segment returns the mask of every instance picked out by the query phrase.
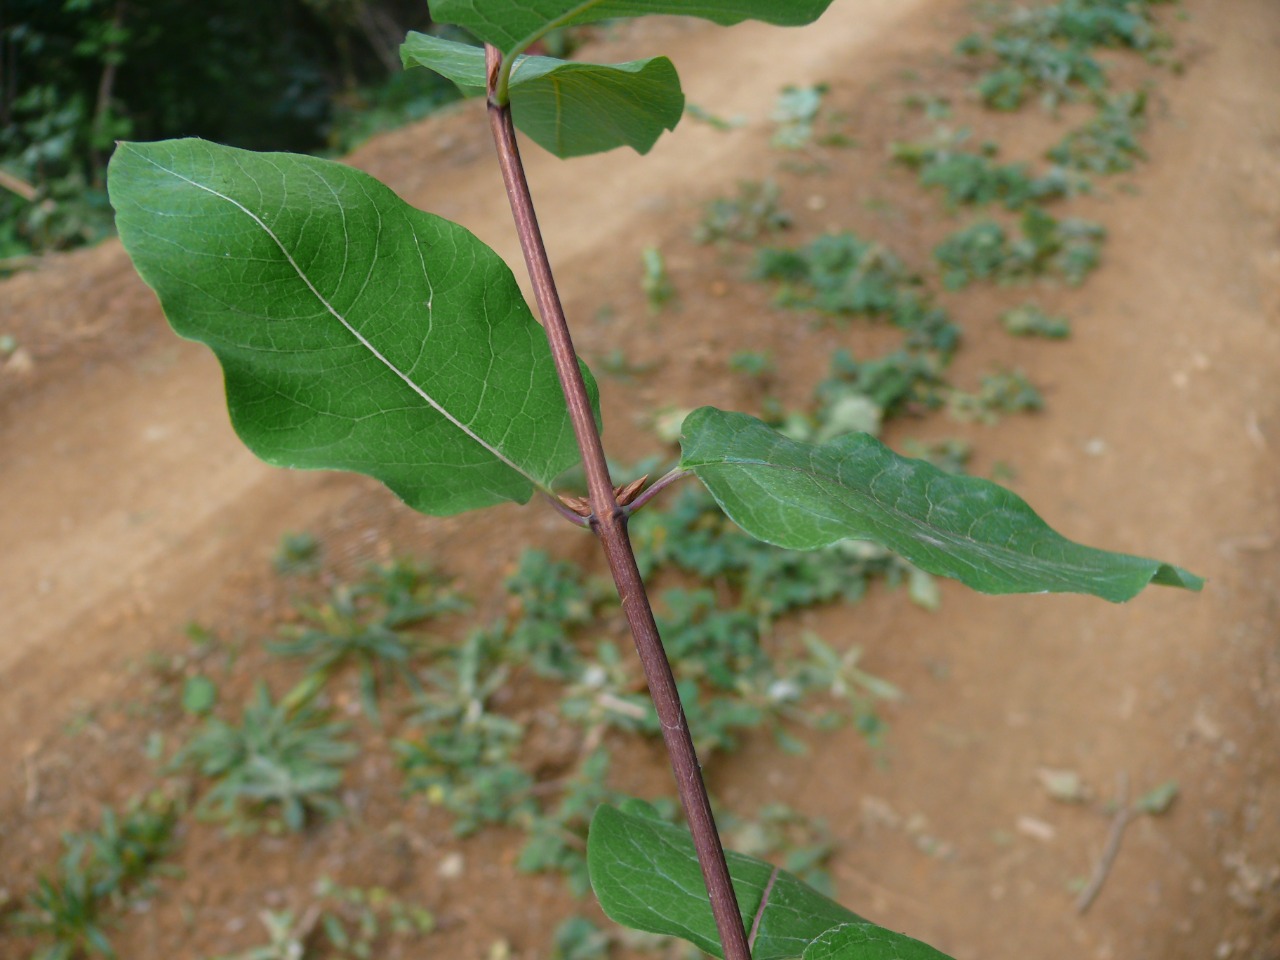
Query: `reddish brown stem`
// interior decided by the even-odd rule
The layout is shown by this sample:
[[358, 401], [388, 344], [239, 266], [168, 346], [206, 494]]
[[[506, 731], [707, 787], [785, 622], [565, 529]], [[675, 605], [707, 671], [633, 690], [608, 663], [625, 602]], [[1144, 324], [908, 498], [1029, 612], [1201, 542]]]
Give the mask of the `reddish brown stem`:
[[750, 960], [750, 951], [701, 771], [669, 662], [666, 657], [627, 532], [627, 512], [616, 499], [597, 425], [545, 250], [520, 156], [509, 106], [496, 104], [493, 94], [501, 62], [500, 52], [488, 45], [489, 117], [499, 162], [535, 296], [566, 400], [585, 468], [592, 527], [602, 543], [645, 673], [711, 902], [725, 960]]

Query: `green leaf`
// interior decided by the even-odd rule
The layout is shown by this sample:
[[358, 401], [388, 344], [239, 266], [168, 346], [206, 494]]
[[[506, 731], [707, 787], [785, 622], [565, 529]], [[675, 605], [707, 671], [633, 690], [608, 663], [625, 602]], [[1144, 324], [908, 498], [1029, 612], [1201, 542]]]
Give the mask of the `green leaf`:
[[903, 935], [864, 922], [845, 924], [828, 930], [810, 944], [803, 954], [803, 960], [951, 960], [948, 956], [928, 945]]
[[435, 71], [457, 85], [465, 96], [480, 96], [486, 92], [486, 72], [485, 53], [482, 47], [412, 31], [407, 34], [400, 48], [401, 61], [406, 69], [419, 66]]
[[988, 480], [950, 475], [923, 461], [900, 457], [867, 434], [849, 434], [820, 447], [790, 440], [753, 417], [703, 406], [684, 421], [682, 467], [695, 471], [729, 517], [753, 537], [792, 549], [816, 549], [844, 539], [871, 540], [893, 550], [926, 572], [954, 578], [984, 593], [1069, 592], [1092, 594], [1114, 602], [1126, 601], [1152, 583], [1198, 590], [1204, 581], [1184, 570], [1155, 560], [1097, 550], [1064, 539], [1037, 516], [1021, 498]]
[[287, 154], [258, 154], [194, 140], [120, 144], [110, 164], [108, 187], [122, 241], [143, 279], [155, 290], [176, 333], [209, 345], [222, 363], [232, 424], [251, 451], [270, 463], [290, 467], [352, 470], [379, 478], [416, 510], [448, 515], [508, 500], [523, 502], [579, 459], [544, 332], [531, 314], [509, 269], [494, 252], [458, 225], [412, 208], [370, 176], [338, 163]]
[[[514, 122], [519, 129], [550, 152], [562, 158], [592, 154], [626, 145], [646, 154], [664, 130], [673, 130], [683, 114], [684, 98], [675, 68], [666, 57], [609, 65], [565, 61], [546, 57], [520, 57], [515, 62], [508, 88]], [[411, 32], [400, 49], [405, 66], [419, 65], [437, 71], [458, 85], [467, 96], [483, 93], [486, 81], [484, 52], [481, 48]]]
[[670, 60], [660, 57], [614, 65], [565, 62], [543, 57], [530, 57], [516, 63], [509, 88], [514, 121], [518, 127], [540, 145], [560, 158], [603, 152], [624, 145], [646, 154], [665, 130], [673, 130], [683, 114], [684, 98], [678, 75]]
[[[627, 813], [608, 805], [597, 808], [590, 827], [587, 854], [591, 883], [606, 916], [631, 928], [685, 939], [713, 956], [723, 957], [709, 901], [692, 841], [686, 830], [641, 814]], [[792, 874], [778, 870], [757, 930], [752, 960], [778, 960], [800, 956], [807, 945], [827, 929], [840, 924], [862, 922], [862, 918], [804, 884]], [[745, 927], [749, 930], [775, 868], [769, 863], [739, 854], [727, 853], [729, 868]]]
[[184, 682], [181, 699], [182, 707], [185, 712], [197, 716], [202, 716], [211, 712], [217, 701], [217, 688], [213, 681], [200, 673], [187, 678]]
[[1134, 805], [1137, 811], [1155, 816], [1167, 813], [1179, 794], [1179, 784], [1175, 781], [1167, 781], [1154, 788], [1140, 798]]
[[799, 26], [816, 20], [830, 5], [831, 0], [700, 0], [695, 3], [688, 0], [432, 0], [431, 11], [433, 21], [461, 26], [482, 40], [499, 48], [505, 53], [522, 50], [550, 30], [614, 18], [654, 15], [681, 15], [697, 17], [723, 25], [754, 19], [782, 26]]

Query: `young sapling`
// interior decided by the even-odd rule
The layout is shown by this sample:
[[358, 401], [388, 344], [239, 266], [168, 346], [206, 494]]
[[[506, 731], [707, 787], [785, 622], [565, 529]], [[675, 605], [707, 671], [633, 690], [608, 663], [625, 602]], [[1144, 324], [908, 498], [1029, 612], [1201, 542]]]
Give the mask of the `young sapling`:
[[[540, 494], [600, 540], [642, 662], [690, 830], [662, 822], [641, 804], [601, 805], [592, 820], [587, 855], [592, 887], [609, 917], [640, 929], [677, 935], [727, 959], [941, 957], [933, 948], [870, 923], [769, 863], [723, 852], [689, 730], [627, 530], [630, 517], [667, 486], [694, 476], [746, 534], [794, 550], [813, 550], [847, 539], [872, 540], [930, 574], [952, 577], [986, 593], [1079, 592], [1123, 602], [1153, 583], [1198, 590], [1200, 579], [1168, 563], [1084, 547], [1053, 532], [1018, 496], [985, 480], [951, 475], [893, 452], [870, 435], [853, 432], [820, 445], [787, 438], [751, 416], [703, 406], [684, 419], [680, 462], [648, 488], [615, 486], [604, 457], [595, 381], [575, 352], [526, 181], [515, 130], [566, 159], [627, 145], [643, 153], [685, 113], [679, 76], [665, 56], [607, 66], [525, 54], [551, 31], [601, 20], [655, 14], [693, 15], [726, 25], [751, 18], [783, 26], [811, 23], [831, 0], [612, 0], [582, 4], [566, 0], [436, 0], [432, 18], [468, 30], [487, 45], [482, 49], [414, 33], [401, 50], [407, 64], [432, 68], [486, 100], [491, 132], [541, 321], [535, 320], [506, 264], [464, 228], [406, 204], [374, 178], [334, 162], [283, 154], [256, 154], [195, 140], [119, 144], [111, 163], [109, 187], [123, 243], [178, 334], [209, 344], [223, 366], [231, 421], [248, 447], [271, 464], [351, 470], [374, 476], [423, 514], [448, 515]], [[557, 477], [580, 463], [588, 496], [572, 501], [557, 492]], [[308, 797], [291, 797], [297, 823]]]

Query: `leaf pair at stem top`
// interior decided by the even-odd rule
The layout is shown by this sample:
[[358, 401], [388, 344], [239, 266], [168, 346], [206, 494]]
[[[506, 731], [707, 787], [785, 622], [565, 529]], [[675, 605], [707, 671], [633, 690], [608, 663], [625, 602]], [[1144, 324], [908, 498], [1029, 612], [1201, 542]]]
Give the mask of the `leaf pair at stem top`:
[[[779, 25], [801, 25], [817, 20], [832, 0], [698, 0], [535, 0], [529, 3], [512, 0], [437, 0], [430, 6], [435, 21], [460, 26], [503, 53], [493, 97], [500, 105], [511, 104], [514, 123], [535, 142], [562, 159], [628, 146], [645, 154], [665, 130], [673, 130], [683, 114], [684, 97], [676, 70], [668, 58], [660, 57], [612, 65], [576, 62], [522, 54], [550, 31], [607, 19], [658, 14], [695, 16], [725, 25], [753, 19]], [[478, 47], [412, 32], [401, 49], [405, 66], [424, 66], [446, 76], [468, 94], [484, 94], [487, 82], [484, 52]]]

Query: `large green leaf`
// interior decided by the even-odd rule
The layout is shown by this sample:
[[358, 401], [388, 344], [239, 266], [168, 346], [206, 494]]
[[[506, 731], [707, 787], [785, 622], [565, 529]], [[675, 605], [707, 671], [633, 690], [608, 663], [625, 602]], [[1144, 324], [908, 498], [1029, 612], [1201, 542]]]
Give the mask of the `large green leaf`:
[[509, 269], [495, 253], [458, 225], [410, 207], [377, 180], [344, 165], [303, 156], [252, 153], [195, 140], [120, 144], [109, 166], [109, 190], [123, 244], [144, 280], [155, 290], [176, 332], [209, 345], [222, 363], [232, 423], [248, 447], [270, 463], [291, 467], [353, 470], [380, 478], [411, 506], [426, 513], [447, 514], [508, 500], [522, 502], [578, 460], [575, 443], [544, 333], [531, 314]]
[[683, 467], [695, 471], [730, 518], [753, 537], [792, 549], [815, 549], [843, 539], [871, 540], [891, 549], [929, 573], [951, 577], [985, 593], [1068, 592], [1092, 594], [1114, 602], [1127, 600], [1152, 583], [1198, 590], [1204, 581], [1184, 570], [1159, 561], [1098, 550], [1069, 541], [1055, 532], [1012, 492], [979, 478], [953, 476], [924, 462], [898, 456], [868, 434], [851, 434], [819, 447], [787, 439], [753, 417], [705, 407], [691, 413], [683, 423]]
[[[592, 886], [604, 912], [616, 922], [635, 929], [682, 938], [713, 955], [722, 956], [718, 935], [695, 849], [688, 831], [646, 815], [602, 805], [595, 813], [589, 830], [587, 858]], [[779, 870], [768, 885], [775, 868], [770, 863], [740, 854], [726, 854], [744, 925], [749, 931], [768, 887], [768, 900], [759, 921], [752, 954], [753, 960], [776, 960], [799, 957], [809, 943], [834, 926], [862, 922], [862, 918], [804, 884], [792, 874]]]
[[[508, 87], [513, 119], [517, 127], [550, 152], [563, 158], [605, 151], [627, 145], [641, 153], [647, 152], [664, 130], [672, 130], [682, 117], [684, 98], [676, 70], [666, 57], [609, 65], [565, 61], [546, 57], [519, 57], [515, 63]], [[484, 93], [486, 78], [483, 49], [418, 33], [410, 33], [400, 51], [406, 66], [419, 65], [443, 74], [469, 95]]]
[[850, 923], [828, 930], [810, 944], [803, 954], [803, 960], [950, 960], [946, 955], [924, 943], [868, 923]]
[[832, 0], [431, 0], [432, 20], [463, 27], [482, 40], [499, 48], [505, 53], [522, 50], [549, 30], [612, 18], [635, 17], [654, 14], [693, 16], [726, 25], [752, 19], [783, 26], [796, 26], [814, 22], [827, 8]]

